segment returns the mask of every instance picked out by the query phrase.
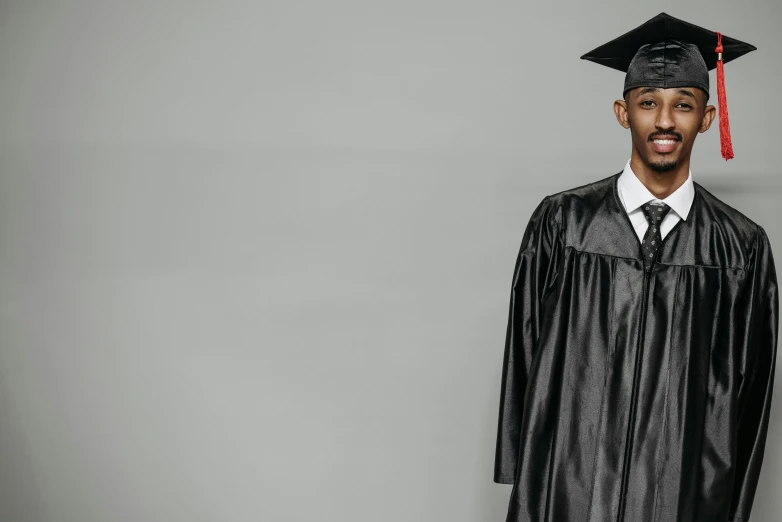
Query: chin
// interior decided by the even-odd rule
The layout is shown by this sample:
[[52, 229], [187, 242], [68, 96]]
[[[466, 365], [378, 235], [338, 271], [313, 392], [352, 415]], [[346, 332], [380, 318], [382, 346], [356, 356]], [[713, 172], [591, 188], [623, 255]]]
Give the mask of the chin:
[[675, 154], [661, 154], [654, 151], [649, 151], [650, 153], [646, 156], [645, 161], [646, 165], [653, 171], [657, 173], [665, 173], [673, 170], [680, 164], [681, 155], [677, 153]]
[[671, 171], [675, 169], [678, 163], [674, 160], [664, 159], [649, 162], [649, 167], [654, 171], [658, 173], [663, 173]]

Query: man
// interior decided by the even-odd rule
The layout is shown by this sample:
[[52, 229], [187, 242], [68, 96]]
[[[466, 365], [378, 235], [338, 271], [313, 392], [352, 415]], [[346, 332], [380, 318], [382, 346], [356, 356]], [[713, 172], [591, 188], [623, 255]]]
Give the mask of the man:
[[724, 157], [731, 157], [721, 64], [755, 49], [751, 46], [663, 14], [583, 57], [626, 72], [624, 97], [613, 105], [616, 118], [632, 134], [631, 158], [622, 172], [584, 186], [546, 196], [532, 214], [522, 239], [513, 277], [503, 368], [494, 482], [513, 484], [507, 522], [748, 522], [764, 454], [775, 369], [778, 326], [778, 294], [774, 262], [766, 230], [692, 180], [689, 157], [697, 134], [708, 130], [718, 113], [709, 102], [709, 69], [717, 68]]

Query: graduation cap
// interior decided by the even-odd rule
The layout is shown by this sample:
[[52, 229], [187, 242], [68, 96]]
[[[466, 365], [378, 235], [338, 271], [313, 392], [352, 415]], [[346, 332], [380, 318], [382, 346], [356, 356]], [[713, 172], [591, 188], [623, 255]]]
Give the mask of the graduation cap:
[[680, 87], [696, 87], [701, 89], [709, 96], [709, 71], [716, 68], [721, 146], [722, 156], [727, 160], [733, 158], [724, 82], [724, 64], [756, 49], [754, 46], [678, 19], [665, 13], [661, 13], [638, 27], [582, 56], [582, 58], [626, 73], [623, 95], [632, 89], [639, 87], [673, 88]]

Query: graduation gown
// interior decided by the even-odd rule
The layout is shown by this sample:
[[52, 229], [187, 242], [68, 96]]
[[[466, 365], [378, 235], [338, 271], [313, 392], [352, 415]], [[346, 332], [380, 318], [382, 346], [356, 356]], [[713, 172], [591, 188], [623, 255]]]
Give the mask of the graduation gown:
[[524, 232], [513, 275], [502, 375], [494, 481], [513, 485], [506, 522], [747, 522], [750, 514], [764, 454], [775, 369], [779, 306], [774, 262], [766, 230], [697, 184], [689, 216], [675, 224], [660, 244], [655, 265], [645, 271], [640, 242], [619, 198], [617, 184], [620, 174], [545, 197], [535, 209]]

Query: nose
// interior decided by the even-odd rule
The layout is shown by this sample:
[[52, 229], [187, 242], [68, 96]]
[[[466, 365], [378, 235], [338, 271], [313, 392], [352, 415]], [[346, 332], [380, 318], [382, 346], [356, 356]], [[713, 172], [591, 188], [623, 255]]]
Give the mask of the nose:
[[673, 130], [674, 126], [675, 126], [672, 114], [672, 108], [667, 104], [661, 106], [657, 113], [657, 118], [655, 123], [657, 128], [661, 130]]

